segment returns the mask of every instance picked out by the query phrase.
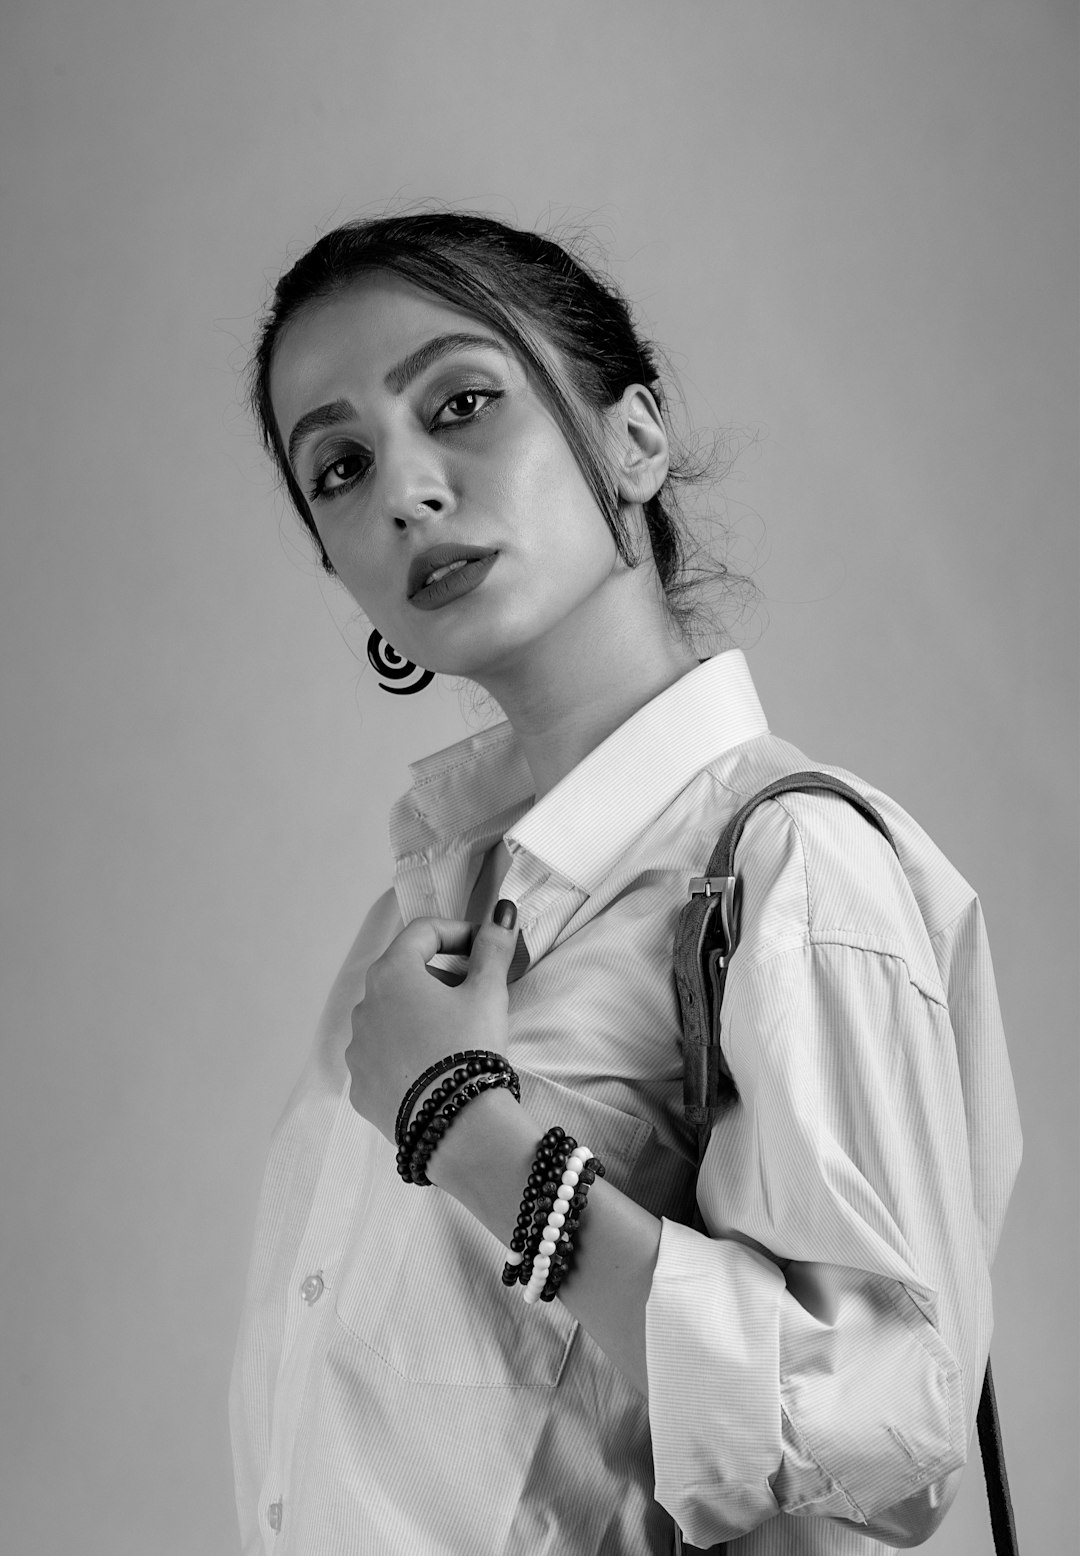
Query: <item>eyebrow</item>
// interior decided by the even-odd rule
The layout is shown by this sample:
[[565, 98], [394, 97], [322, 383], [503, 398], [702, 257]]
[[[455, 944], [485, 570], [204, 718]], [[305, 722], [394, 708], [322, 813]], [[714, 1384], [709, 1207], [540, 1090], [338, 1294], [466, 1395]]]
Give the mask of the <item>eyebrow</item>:
[[288, 445], [288, 462], [295, 470], [297, 453], [304, 442], [313, 432], [347, 422], [354, 418], [356, 412], [351, 402], [343, 398], [339, 398], [334, 401], [311, 410], [299, 418], [290, 435]]
[[461, 332], [453, 332], [433, 338], [406, 357], [386, 374], [383, 385], [392, 393], [400, 394], [404, 388], [436, 361], [453, 352], [476, 348], [494, 349], [506, 356], [506, 348], [493, 337]]
[[[461, 350], [483, 348], [498, 351], [505, 356], [508, 350], [494, 337], [461, 332], [454, 332], [432, 338], [391, 368], [384, 377], [384, 385], [392, 394], [400, 394], [417, 377], [442, 357]], [[288, 462], [295, 468], [296, 455], [306, 438], [316, 431], [345, 423], [356, 416], [355, 407], [346, 398], [339, 398], [304, 414], [293, 427], [288, 443]]]

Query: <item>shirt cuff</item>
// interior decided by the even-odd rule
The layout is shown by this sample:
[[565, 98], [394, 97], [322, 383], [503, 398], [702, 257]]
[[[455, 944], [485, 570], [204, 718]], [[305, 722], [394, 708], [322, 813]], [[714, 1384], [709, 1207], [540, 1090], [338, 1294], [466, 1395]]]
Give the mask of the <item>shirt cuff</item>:
[[783, 1274], [769, 1259], [740, 1243], [708, 1237], [665, 1218], [646, 1313], [647, 1365], [656, 1498], [674, 1518], [690, 1543], [705, 1546], [736, 1537], [778, 1513], [770, 1481], [780, 1465], [783, 1450], [779, 1379], [779, 1304], [785, 1289]]
[[767, 1256], [732, 1239], [714, 1239], [665, 1219], [646, 1314], [647, 1363], [656, 1496], [692, 1544], [706, 1547], [744, 1534], [777, 1513], [837, 1519], [895, 1543], [910, 1544], [931, 1534], [951, 1498], [966, 1451], [960, 1371], [948, 1348], [901, 1286], [889, 1280], [837, 1270], [833, 1323], [817, 1320], [789, 1294], [784, 1275]]

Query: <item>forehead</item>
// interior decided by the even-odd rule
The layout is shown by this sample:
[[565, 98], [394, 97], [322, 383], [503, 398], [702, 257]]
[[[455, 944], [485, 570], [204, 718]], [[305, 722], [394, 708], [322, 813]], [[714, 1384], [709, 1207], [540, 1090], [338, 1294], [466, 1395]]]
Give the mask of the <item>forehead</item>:
[[307, 409], [338, 397], [353, 398], [380, 387], [389, 370], [421, 345], [441, 334], [464, 331], [498, 340], [497, 332], [474, 316], [393, 275], [377, 272], [358, 279], [340, 291], [305, 308], [285, 327], [275, 347], [270, 372], [270, 394], [278, 424], [285, 430]]

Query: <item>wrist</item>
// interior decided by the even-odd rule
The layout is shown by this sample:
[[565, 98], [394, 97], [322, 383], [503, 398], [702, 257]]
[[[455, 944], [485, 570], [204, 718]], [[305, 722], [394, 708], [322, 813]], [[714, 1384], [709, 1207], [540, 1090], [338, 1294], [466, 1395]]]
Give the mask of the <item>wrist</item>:
[[461, 1202], [502, 1241], [507, 1240], [516, 1217], [521, 1191], [543, 1130], [507, 1090], [500, 1088], [483, 1093], [462, 1109], [450, 1131], [440, 1141], [426, 1168], [430, 1181]]
[[515, 1101], [520, 1097], [520, 1084], [516, 1074], [505, 1057], [492, 1051], [469, 1050], [454, 1053], [433, 1065], [413, 1084], [402, 1101], [396, 1120], [397, 1170], [404, 1180], [423, 1186], [430, 1186], [432, 1182], [426, 1171], [428, 1162], [455, 1120], [481, 1096], [492, 1089], [507, 1087]]

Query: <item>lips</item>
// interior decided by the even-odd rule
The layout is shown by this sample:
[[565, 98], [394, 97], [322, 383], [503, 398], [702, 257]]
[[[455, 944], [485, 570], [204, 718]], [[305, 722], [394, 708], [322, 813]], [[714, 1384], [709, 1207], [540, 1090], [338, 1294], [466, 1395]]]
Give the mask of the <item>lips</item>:
[[445, 543], [431, 548], [415, 558], [409, 568], [407, 587], [408, 596], [411, 600], [432, 583], [432, 574], [444, 569], [450, 569], [456, 564], [467, 563], [495, 556], [494, 549], [456, 543]]
[[481, 585], [498, 560], [498, 551], [481, 552], [473, 556], [463, 556], [460, 549], [446, 547], [445, 551], [454, 553], [445, 561], [432, 563], [433, 553], [429, 553], [418, 571], [422, 584], [409, 597], [410, 607], [426, 612], [437, 611], [470, 594]]

